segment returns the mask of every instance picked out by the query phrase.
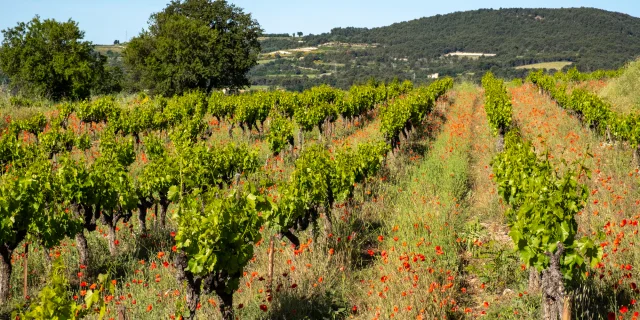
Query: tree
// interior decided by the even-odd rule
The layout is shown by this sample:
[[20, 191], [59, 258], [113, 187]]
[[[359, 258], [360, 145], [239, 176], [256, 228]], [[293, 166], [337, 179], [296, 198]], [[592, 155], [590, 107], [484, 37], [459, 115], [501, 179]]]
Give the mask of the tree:
[[119, 45], [120, 43], [120, 41], [118, 40], [114, 40], [113, 44], [115, 45]]
[[215, 88], [239, 88], [250, 85], [246, 73], [257, 64], [257, 57], [261, 47], [257, 39], [262, 33], [259, 24], [239, 8], [222, 0], [174, 0], [161, 12], [153, 14], [150, 19], [149, 29], [131, 40], [124, 52], [124, 60], [133, 78], [157, 94], [172, 95], [195, 89], [210, 91]]
[[303, 36], [303, 32], [297, 32], [298, 37], [302, 37]]
[[42, 20], [37, 16], [28, 22], [20, 22], [16, 27], [3, 30], [4, 39], [0, 51], [0, 68], [11, 80], [12, 85], [30, 94], [43, 95], [56, 100], [64, 98], [79, 99], [88, 97], [98, 75], [105, 71], [103, 67], [106, 60], [93, 52], [93, 44], [88, 41], [81, 41], [84, 37], [84, 32], [79, 29], [77, 23], [70, 19], [66, 22], [60, 22], [50, 19]]

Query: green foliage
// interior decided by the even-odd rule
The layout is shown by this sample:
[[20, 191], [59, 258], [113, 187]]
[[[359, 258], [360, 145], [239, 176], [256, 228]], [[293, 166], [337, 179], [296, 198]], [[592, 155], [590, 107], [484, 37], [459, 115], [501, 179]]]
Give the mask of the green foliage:
[[293, 145], [294, 141], [294, 132], [293, 123], [289, 120], [280, 115], [276, 115], [276, 116], [272, 118], [267, 138], [271, 152], [275, 155], [279, 154], [287, 145]]
[[225, 96], [224, 92], [218, 91], [213, 91], [208, 101], [209, 112], [220, 121], [231, 117], [234, 115], [236, 107], [234, 98], [230, 96]]
[[590, 80], [603, 80], [609, 78], [614, 78], [618, 77], [622, 74], [623, 70], [622, 68], [615, 70], [597, 70], [593, 72], [587, 73], [582, 73], [574, 66], [573, 68], [569, 69], [566, 73], [558, 72], [554, 74], [554, 78], [560, 80], [568, 82], [582, 82]]
[[95, 123], [106, 122], [112, 118], [117, 118], [121, 110], [114, 98], [110, 96], [105, 96], [97, 99], [92, 102], [86, 100], [78, 103], [76, 106], [75, 110], [78, 117], [82, 122], [89, 123]]
[[18, 133], [9, 134], [7, 129], [4, 134], [0, 135], [0, 164], [6, 167], [10, 164], [19, 167], [24, 167], [33, 161], [37, 156], [36, 148], [31, 144], [18, 138]]
[[136, 157], [134, 143], [132, 139], [122, 138], [118, 138], [112, 131], [105, 130], [101, 137], [100, 148], [103, 158], [108, 159], [108, 161], [114, 161], [123, 167], [127, 167], [135, 161]]
[[94, 53], [91, 42], [83, 41], [84, 33], [78, 27], [77, 23], [71, 20], [64, 22], [47, 19], [43, 21], [37, 16], [27, 23], [21, 22], [15, 27], [3, 30], [4, 38], [0, 52], [0, 67], [6, 75], [10, 77], [12, 85], [32, 94], [49, 97], [55, 100], [66, 98], [75, 99], [83, 99], [88, 97], [97, 80], [104, 71], [104, 60], [101, 56]]
[[258, 23], [240, 9], [225, 1], [186, 0], [170, 2], [164, 10], [151, 16], [148, 30], [133, 38], [124, 51], [124, 60], [131, 70], [135, 79], [139, 79], [143, 86], [163, 95], [179, 94], [194, 89], [210, 91], [214, 88], [239, 88], [249, 85], [246, 75], [250, 68], [257, 64], [257, 55], [261, 49], [257, 39], [262, 32]]
[[273, 211], [265, 217], [272, 226], [276, 226], [281, 230], [285, 230], [291, 227], [300, 218], [306, 216], [313, 216], [309, 213], [316, 210], [320, 207], [328, 207], [333, 198], [331, 184], [331, 178], [334, 174], [335, 168], [328, 152], [322, 145], [316, 144], [306, 146], [295, 163], [295, 168], [290, 177], [288, 182], [284, 188], [281, 188], [280, 195], [281, 198], [277, 205], [277, 210]]
[[198, 120], [202, 119], [207, 111], [208, 105], [208, 98], [204, 93], [197, 91], [193, 91], [180, 96], [175, 96], [167, 101], [167, 104], [163, 111], [163, 115], [168, 124], [172, 126], [185, 122], [187, 120]]
[[65, 268], [62, 260], [59, 258], [54, 261], [48, 283], [38, 294], [38, 299], [31, 304], [26, 312], [18, 314], [14, 313], [11, 318], [30, 319], [36, 320], [55, 319], [80, 319], [88, 314], [88, 310], [74, 301], [70, 293], [70, 285], [65, 276]]
[[[220, 194], [216, 191], [202, 195], [194, 194], [186, 196], [180, 201], [180, 206], [174, 217], [178, 225], [178, 229], [175, 237], [176, 245], [187, 257], [187, 266], [186, 270], [197, 276], [205, 276], [215, 272], [224, 272], [229, 275], [225, 288], [230, 293], [238, 289], [239, 281], [243, 269], [253, 256], [254, 249], [253, 245], [261, 239], [260, 229], [264, 221], [260, 213], [266, 213], [272, 209], [271, 203], [265, 196], [258, 194], [257, 190], [249, 184], [245, 184], [245, 190], [231, 190]], [[205, 209], [202, 209], [202, 201], [199, 196], [207, 199]]]
[[[438, 98], [448, 90], [453, 87], [453, 79], [449, 78], [444, 78], [435, 81], [427, 87], [420, 87], [407, 94], [404, 99], [398, 99], [384, 106], [380, 109], [381, 127], [381, 131], [394, 148], [399, 141], [399, 136], [401, 132], [410, 129], [421, 122], [427, 114], [431, 112]], [[387, 88], [387, 98], [392, 97], [401, 93], [400, 88], [394, 89], [395, 85], [392, 83]], [[410, 88], [406, 84], [404, 88]]]
[[390, 146], [384, 142], [371, 142], [369, 143], [362, 143], [358, 145], [358, 149], [354, 152], [350, 147], [345, 147], [335, 152], [333, 164], [334, 169], [331, 181], [332, 194], [336, 202], [342, 202], [352, 198], [356, 184], [363, 183], [370, 177], [374, 176], [382, 167], [383, 162], [387, 154], [390, 150]]
[[551, 97], [557, 101], [559, 105], [578, 114], [583, 122], [603, 135], [608, 129], [612, 136], [623, 141], [628, 141], [634, 147], [640, 146], [640, 132], [638, 129], [639, 117], [635, 114], [622, 114], [612, 111], [610, 104], [601, 98], [596, 94], [580, 88], [575, 89], [569, 94], [566, 93], [566, 85], [557, 85], [555, 78], [544, 74], [541, 72], [536, 72], [529, 75], [528, 80], [543, 90], [549, 93]]
[[166, 117], [164, 117], [164, 107], [162, 103], [160, 103], [146, 99], [146, 101], [128, 108], [123, 108], [116, 116], [109, 120], [108, 125], [113, 128], [114, 132], [124, 135], [128, 135], [131, 134], [139, 138], [139, 134], [142, 132], [147, 132], [151, 130], [158, 130], [165, 129], [168, 123]]
[[512, 107], [510, 99], [507, 93], [502, 80], [495, 78], [490, 71], [483, 76], [482, 85], [485, 90], [485, 108], [490, 125], [493, 130], [494, 134], [502, 133], [503, 134], [509, 130], [512, 120]]
[[260, 92], [240, 95], [230, 98], [235, 100], [234, 121], [238, 123], [242, 126], [246, 126], [250, 131], [253, 127], [258, 128], [258, 124], [263, 124], [266, 120], [271, 110], [276, 103], [276, 96], [270, 93]]
[[303, 131], [311, 131], [316, 126], [322, 131], [322, 124], [326, 121], [334, 121], [337, 117], [338, 113], [338, 109], [336, 105], [343, 98], [343, 92], [325, 85], [314, 87], [306, 91], [299, 96], [299, 103], [294, 112], [294, 119]]
[[285, 92], [277, 92], [277, 98], [278, 102], [274, 109], [290, 118], [292, 118], [295, 112], [299, 107], [301, 102], [299, 94], [295, 92], [289, 92], [283, 91]]
[[330, 179], [331, 175], [335, 169], [333, 165], [328, 151], [320, 144], [307, 145], [295, 163], [295, 169], [290, 178], [290, 184], [295, 186], [295, 188], [299, 190], [301, 197], [307, 208], [324, 205], [328, 200], [330, 196]]
[[21, 131], [25, 131], [37, 136], [44, 130], [47, 124], [47, 118], [41, 113], [37, 113], [31, 117], [26, 119], [15, 121], [11, 123], [12, 131], [17, 132]]
[[[339, 112], [343, 118], [352, 118], [370, 110], [378, 103], [384, 100], [378, 100], [377, 89], [375, 86], [365, 85], [367, 86], [352, 86], [342, 102], [339, 106]], [[386, 94], [383, 98], [379, 97], [386, 100]]]
[[600, 96], [614, 105], [619, 109], [625, 109], [637, 111], [640, 107], [640, 60], [635, 60], [627, 65], [622, 69], [622, 73], [619, 77], [609, 80], [606, 86], [600, 92]]
[[559, 242], [566, 247], [561, 260], [561, 268], [566, 282], [570, 286], [583, 278], [587, 267], [593, 267], [602, 259], [603, 250], [587, 237], [576, 239], [578, 228], [575, 215], [581, 211], [588, 196], [588, 188], [579, 182], [580, 176], [589, 172], [581, 163], [576, 163], [560, 177], [547, 158], [539, 159], [530, 143], [524, 142], [517, 132], [511, 130], [506, 136], [505, 150], [496, 156], [492, 163], [499, 194], [510, 206], [507, 215], [509, 221], [510, 235], [522, 259], [527, 266], [534, 266], [540, 271], [548, 267], [550, 258], [544, 253], [554, 253]]
[[70, 152], [75, 145], [82, 150], [88, 149], [90, 145], [90, 138], [87, 134], [77, 135], [71, 130], [64, 130], [58, 126], [52, 128], [48, 131], [40, 135], [39, 140], [39, 149], [50, 158], [57, 154], [64, 152]]
[[52, 172], [52, 164], [44, 160], [37, 160], [23, 168], [16, 168], [0, 177], [0, 242], [10, 249], [16, 248], [18, 244], [28, 236], [37, 238], [44, 246], [49, 247], [55, 245], [66, 236], [72, 236], [80, 230], [80, 222], [58, 205], [58, 185], [54, 184]]
[[98, 276], [97, 289], [89, 290], [84, 297], [86, 308], [90, 310], [92, 309], [99, 311], [99, 315], [98, 319], [101, 320], [105, 317], [107, 310], [107, 301], [102, 297], [107, 291], [110, 295], [114, 295], [115, 291], [115, 286], [113, 282], [109, 282], [109, 274], [99, 274]]

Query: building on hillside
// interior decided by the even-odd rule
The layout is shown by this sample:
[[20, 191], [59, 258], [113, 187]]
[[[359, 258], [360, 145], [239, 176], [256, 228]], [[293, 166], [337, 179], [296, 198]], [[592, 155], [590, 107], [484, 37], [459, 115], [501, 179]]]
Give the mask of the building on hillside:
[[463, 57], [491, 57], [496, 56], [496, 54], [490, 53], [477, 53], [465, 52], [455, 51], [457, 52], [453, 52], [445, 54], [446, 57], [454, 56]]

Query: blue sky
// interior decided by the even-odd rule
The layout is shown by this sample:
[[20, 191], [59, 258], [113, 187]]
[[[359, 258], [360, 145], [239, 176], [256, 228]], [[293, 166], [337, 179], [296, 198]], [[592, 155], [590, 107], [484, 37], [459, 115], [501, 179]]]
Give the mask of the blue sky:
[[[630, 14], [640, 18], [640, 0], [612, 0], [608, 1], [578, 0], [523, 0], [519, 1], [489, 0], [482, 1], [464, 0], [431, 1], [417, 0], [392, 1], [388, 0], [325, 0], [321, 1], [299, 0], [231, 0], [230, 2], [252, 13], [267, 33], [291, 33], [299, 31], [316, 34], [329, 31], [332, 27], [376, 27], [432, 15], [483, 8], [532, 7], [593, 7]], [[162, 10], [169, 0], [0, 0], [0, 30], [15, 26], [18, 21], [28, 21], [37, 14], [44, 18], [53, 18], [57, 20], [74, 19], [85, 32], [85, 39], [101, 44], [111, 43], [116, 39], [122, 40], [137, 35], [146, 25], [151, 13]]]

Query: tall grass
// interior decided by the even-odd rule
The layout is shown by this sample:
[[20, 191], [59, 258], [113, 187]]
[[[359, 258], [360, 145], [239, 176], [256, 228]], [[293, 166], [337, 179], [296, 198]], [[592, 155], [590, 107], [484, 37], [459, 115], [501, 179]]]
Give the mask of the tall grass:
[[606, 87], [602, 89], [600, 95], [612, 103], [617, 111], [627, 113], [636, 112], [640, 111], [640, 59], [628, 64], [620, 77], [610, 80]]

